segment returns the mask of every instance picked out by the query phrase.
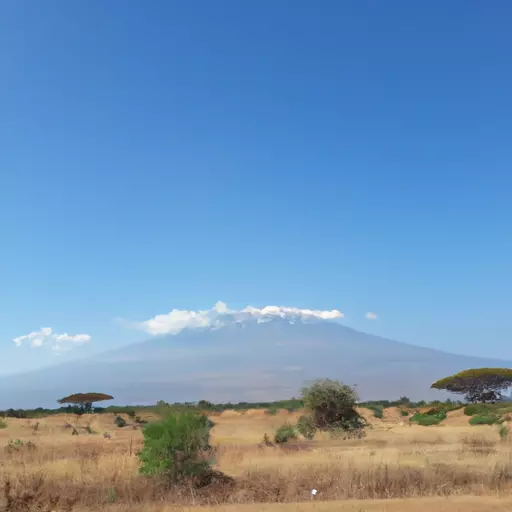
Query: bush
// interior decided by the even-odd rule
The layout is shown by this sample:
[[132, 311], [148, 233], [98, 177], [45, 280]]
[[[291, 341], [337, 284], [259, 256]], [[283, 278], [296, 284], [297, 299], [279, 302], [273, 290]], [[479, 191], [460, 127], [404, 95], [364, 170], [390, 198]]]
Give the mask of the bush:
[[126, 426], [127, 422], [122, 417], [118, 415], [115, 419], [114, 422], [115, 423], [117, 427], [121, 428]]
[[409, 416], [409, 412], [407, 410], [403, 410], [403, 408], [400, 412], [401, 416], [403, 417], [407, 417]]
[[312, 385], [305, 387], [301, 390], [302, 399], [306, 408], [310, 413], [312, 423], [316, 429], [330, 431], [333, 433], [345, 432], [351, 435], [356, 434], [358, 438], [367, 424], [355, 409], [358, 397], [354, 389], [349, 386], [333, 380], [327, 379], [315, 381]]
[[296, 427], [296, 430], [305, 438], [310, 440], [314, 438], [316, 431], [316, 429], [312, 420], [309, 416], [302, 415], [298, 420]]
[[468, 416], [483, 415], [489, 413], [491, 409], [489, 405], [485, 404], [471, 404], [464, 407], [464, 414]]
[[265, 411], [266, 414], [274, 416], [275, 415], [277, 415], [278, 411], [278, 409], [276, 408], [270, 408]]
[[260, 445], [267, 446], [274, 446], [274, 442], [273, 444], [268, 434], [266, 433], [264, 433], [264, 435], [260, 444]]
[[144, 444], [139, 456], [142, 463], [140, 472], [150, 476], [163, 475], [173, 482], [176, 482], [186, 478], [204, 475], [211, 470], [211, 463], [205, 456], [211, 449], [209, 443], [210, 427], [208, 418], [196, 412], [171, 413], [162, 421], [148, 424], [143, 430]]
[[410, 419], [411, 422], [414, 422], [421, 426], [428, 426], [437, 425], [447, 417], [446, 412], [441, 410], [435, 412], [432, 409], [426, 413], [420, 413], [418, 412], [413, 415]]
[[4, 429], [8, 427], [8, 425], [6, 421], [5, 420], [5, 419], [0, 418], [0, 429]]
[[370, 404], [371, 405], [367, 405], [366, 407], [371, 410], [376, 418], [381, 419], [383, 418], [383, 406]]
[[136, 415], [136, 411], [134, 410], [128, 410], [126, 414], [133, 420], [135, 419]]
[[429, 426], [438, 425], [442, 420], [435, 416], [427, 416], [429, 415], [416, 419], [416, 423], [421, 426]]
[[288, 424], [284, 424], [277, 429], [274, 436], [274, 442], [277, 444], [287, 443], [288, 441], [297, 439], [297, 435], [295, 429], [292, 425]]
[[503, 424], [501, 424], [498, 431], [499, 436], [502, 441], [506, 441], [508, 439], [510, 431], [509, 427]]
[[25, 441], [18, 439], [14, 440], [9, 440], [8, 444], [6, 445], [5, 449], [8, 453], [19, 452], [20, 450], [24, 450], [33, 451], [37, 450], [37, 446], [33, 442], [29, 441]]
[[469, 420], [469, 424], [473, 426], [482, 425], [493, 425], [498, 422], [499, 418], [497, 416], [493, 415], [474, 415], [476, 416], [472, 416]]

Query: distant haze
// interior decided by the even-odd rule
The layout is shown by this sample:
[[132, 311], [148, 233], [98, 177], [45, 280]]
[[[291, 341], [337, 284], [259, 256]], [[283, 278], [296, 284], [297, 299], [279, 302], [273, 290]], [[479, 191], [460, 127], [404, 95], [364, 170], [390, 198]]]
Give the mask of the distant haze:
[[55, 407], [57, 399], [69, 393], [95, 391], [112, 394], [117, 404], [149, 404], [161, 399], [170, 402], [194, 401], [204, 399], [217, 402], [264, 401], [298, 396], [301, 385], [312, 379], [330, 377], [356, 386], [362, 400], [375, 399], [396, 399], [405, 394], [413, 400], [443, 398], [447, 396], [430, 388], [431, 383], [441, 377], [471, 367], [495, 366], [512, 367], [512, 362], [451, 354], [372, 336], [326, 320], [298, 321], [277, 317], [264, 322], [253, 319], [228, 324], [214, 329], [210, 327], [183, 330], [177, 334], [155, 337], [150, 340], [97, 356], [0, 379], [0, 408]]

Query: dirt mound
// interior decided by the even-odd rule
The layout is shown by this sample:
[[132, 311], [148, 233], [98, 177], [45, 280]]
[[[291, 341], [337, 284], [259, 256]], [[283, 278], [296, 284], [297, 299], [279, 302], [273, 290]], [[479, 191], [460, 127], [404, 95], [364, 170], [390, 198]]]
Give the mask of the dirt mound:
[[383, 421], [387, 423], [394, 423], [399, 424], [403, 422], [404, 422], [404, 418], [401, 413], [401, 409], [397, 407], [389, 407], [383, 409]]
[[442, 423], [443, 425], [454, 426], [467, 426], [470, 418], [464, 413], [464, 407], [456, 410], [450, 411], [447, 413], [447, 417]]
[[250, 409], [244, 412], [245, 415], [253, 418], [260, 417], [265, 417], [267, 414], [265, 410], [263, 409]]
[[375, 417], [374, 411], [364, 407], [359, 408], [357, 406], [356, 410], [360, 416], [362, 416], [368, 423], [373, 425], [376, 424], [382, 423], [381, 419]]
[[225, 418], [234, 418], [239, 416], [241, 414], [237, 411], [231, 410], [224, 410], [220, 415], [220, 417]]

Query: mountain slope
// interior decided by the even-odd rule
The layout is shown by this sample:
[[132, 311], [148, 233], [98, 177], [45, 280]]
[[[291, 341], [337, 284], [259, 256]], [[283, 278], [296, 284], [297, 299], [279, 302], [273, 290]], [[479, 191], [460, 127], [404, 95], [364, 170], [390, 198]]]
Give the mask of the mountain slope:
[[102, 391], [114, 395], [117, 403], [155, 403], [159, 398], [171, 402], [204, 399], [215, 401], [254, 401], [287, 398], [298, 394], [299, 387], [307, 380], [322, 377], [337, 378], [349, 384], [356, 384], [362, 399], [393, 399], [405, 394], [414, 400], [441, 397], [441, 393], [430, 389], [430, 384], [441, 377], [469, 367], [499, 366], [512, 367], [512, 362], [452, 354], [376, 337], [331, 322], [295, 323], [277, 319], [263, 323], [252, 321], [230, 324], [215, 330], [186, 330], [176, 335], [159, 337], [91, 358], [0, 379], [0, 408], [17, 407], [53, 406], [60, 396], [79, 391]]

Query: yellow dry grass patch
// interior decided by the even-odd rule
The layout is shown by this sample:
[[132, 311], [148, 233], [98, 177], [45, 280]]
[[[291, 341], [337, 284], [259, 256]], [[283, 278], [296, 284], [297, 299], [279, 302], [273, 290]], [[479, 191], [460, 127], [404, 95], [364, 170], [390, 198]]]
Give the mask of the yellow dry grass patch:
[[[237, 511], [244, 512], [430, 512], [434, 510], [438, 512], [494, 512], [512, 509], [512, 498], [471, 497], [449, 498], [426, 498], [403, 500], [355, 500], [351, 501], [311, 502], [288, 504], [267, 504], [208, 507], [201, 507], [183, 508], [182, 512], [233, 512]], [[164, 509], [157, 512], [170, 512], [171, 509]]]
[[[242, 413], [232, 411], [213, 416], [212, 443], [218, 447], [216, 468], [246, 483], [228, 496], [214, 497], [213, 502], [231, 502], [211, 508], [192, 508], [202, 499], [194, 494], [183, 494], [180, 504], [191, 508], [172, 508], [164, 502], [175, 499], [141, 480], [137, 472], [139, 463], [137, 453], [142, 443], [141, 429], [133, 429], [132, 421], [125, 415], [128, 426], [116, 429], [113, 414], [89, 415], [85, 416], [59, 415], [36, 420], [7, 419], [8, 428], [0, 430], [0, 481], [10, 480], [20, 488], [41, 478], [48, 489], [60, 493], [77, 491], [79, 500], [75, 510], [150, 511], [174, 510], [195, 511], [312, 511], [386, 511], [425, 510], [435, 508], [436, 512], [460, 510], [497, 510], [512, 505], [512, 444], [500, 442], [496, 427], [471, 427], [458, 410], [449, 414], [449, 421], [433, 427], [408, 426], [398, 409], [385, 414], [385, 422], [367, 415], [374, 425], [364, 440], [335, 440], [320, 435], [312, 442], [300, 442], [300, 449], [258, 446], [264, 434], [271, 436], [276, 428], [286, 422], [295, 423], [302, 412], [289, 413], [281, 410], [276, 416], [257, 410]], [[34, 442], [38, 450], [9, 453], [2, 448], [15, 439]], [[319, 489], [318, 499], [310, 500], [310, 488]], [[71, 424], [80, 434], [73, 436], [67, 424]], [[103, 439], [103, 432], [108, 432], [112, 439]], [[290, 503], [264, 503], [264, 501], [284, 501]], [[87, 426], [98, 434], [87, 434]], [[441, 499], [432, 497], [440, 494], [449, 495]], [[468, 501], [459, 495], [472, 495]], [[402, 497], [409, 500], [381, 499]]]

